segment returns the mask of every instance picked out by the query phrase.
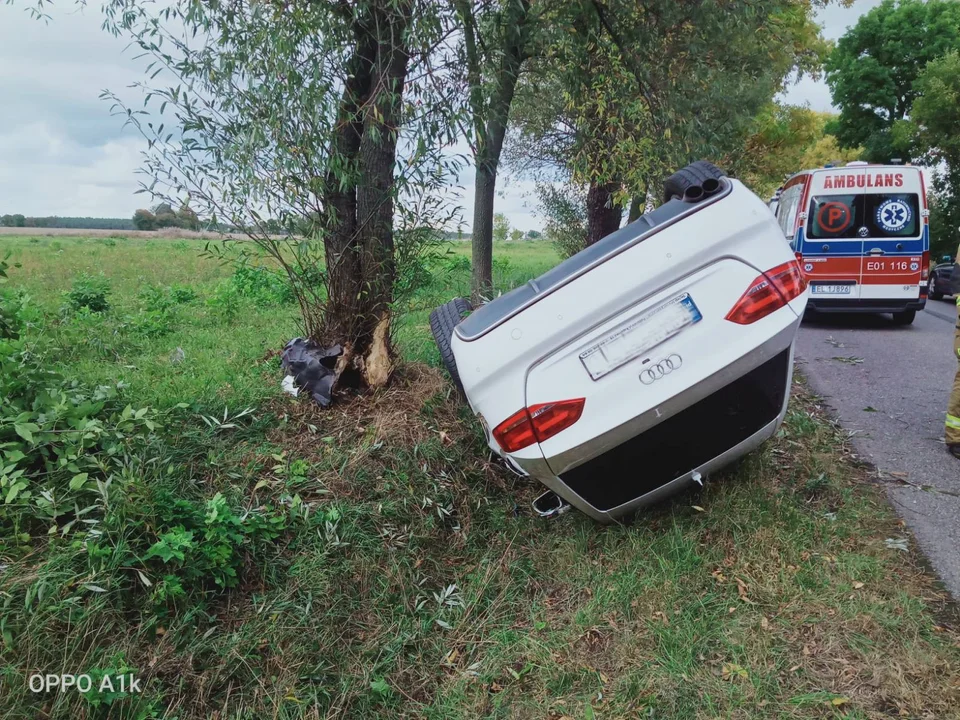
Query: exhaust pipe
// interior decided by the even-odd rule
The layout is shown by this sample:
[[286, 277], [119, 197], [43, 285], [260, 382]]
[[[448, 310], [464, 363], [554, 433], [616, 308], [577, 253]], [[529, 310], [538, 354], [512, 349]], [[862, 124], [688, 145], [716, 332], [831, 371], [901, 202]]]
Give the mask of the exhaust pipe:
[[683, 202], [694, 203], [698, 202], [704, 198], [704, 187], [696, 185], [686, 189], [682, 198]]
[[535, 512], [542, 518], [548, 518], [557, 516], [563, 514], [569, 510], [571, 506], [552, 491], [548, 491], [538, 497], [532, 502], [532, 506]]
[[713, 178], [709, 178], [703, 182], [702, 186], [704, 197], [709, 197], [719, 192], [722, 186], [720, 180]]

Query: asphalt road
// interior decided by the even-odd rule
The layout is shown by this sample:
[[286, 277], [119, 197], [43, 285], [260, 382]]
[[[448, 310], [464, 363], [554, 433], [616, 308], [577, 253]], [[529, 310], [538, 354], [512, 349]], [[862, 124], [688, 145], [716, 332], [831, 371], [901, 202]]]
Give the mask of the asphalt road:
[[833, 408], [845, 429], [853, 433], [853, 445], [858, 454], [878, 468], [891, 502], [914, 533], [928, 559], [954, 597], [960, 600], [960, 462], [947, 452], [943, 440], [946, 405], [958, 363], [952, 352], [957, 313], [953, 299], [927, 303], [927, 310], [918, 314], [913, 326], [894, 326], [889, 315], [818, 315], [805, 318], [797, 344], [798, 361], [813, 390]]

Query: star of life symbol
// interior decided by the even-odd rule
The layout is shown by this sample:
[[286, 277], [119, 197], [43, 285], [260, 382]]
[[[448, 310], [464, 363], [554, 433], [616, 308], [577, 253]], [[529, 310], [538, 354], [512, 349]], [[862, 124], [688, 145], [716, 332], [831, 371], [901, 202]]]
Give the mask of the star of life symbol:
[[884, 201], [878, 208], [876, 214], [876, 221], [882, 228], [888, 232], [896, 232], [901, 230], [909, 223], [912, 218], [912, 212], [910, 208], [904, 201], [894, 198]]

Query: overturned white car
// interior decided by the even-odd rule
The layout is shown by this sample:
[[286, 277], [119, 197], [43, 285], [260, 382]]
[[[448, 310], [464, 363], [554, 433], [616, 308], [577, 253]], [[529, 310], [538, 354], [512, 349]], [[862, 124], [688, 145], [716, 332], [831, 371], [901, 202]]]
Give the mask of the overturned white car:
[[806, 281], [776, 221], [764, 202], [741, 184], [702, 160], [680, 171], [666, 182], [666, 203], [524, 285], [472, 311], [465, 299], [455, 300], [435, 310], [430, 321], [445, 364], [485, 428], [489, 445], [517, 472], [536, 479], [552, 490], [533, 503], [539, 514], [548, 515], [572, 505], [600, 522], [609, 522], [682, 489], [755, 448], [775, 433], [785, 414], [791, 384], [794, 341], [807, 300]]

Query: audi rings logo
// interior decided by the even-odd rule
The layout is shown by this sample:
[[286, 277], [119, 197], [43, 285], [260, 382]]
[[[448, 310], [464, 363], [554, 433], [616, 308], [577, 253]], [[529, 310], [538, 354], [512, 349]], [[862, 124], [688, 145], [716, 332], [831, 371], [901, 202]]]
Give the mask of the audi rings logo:
[[673, 354], [641, 372], [640, 379], [643, 384], [649, 385], [676, 370], [680, 369], [683, 362], [681, 356]]

